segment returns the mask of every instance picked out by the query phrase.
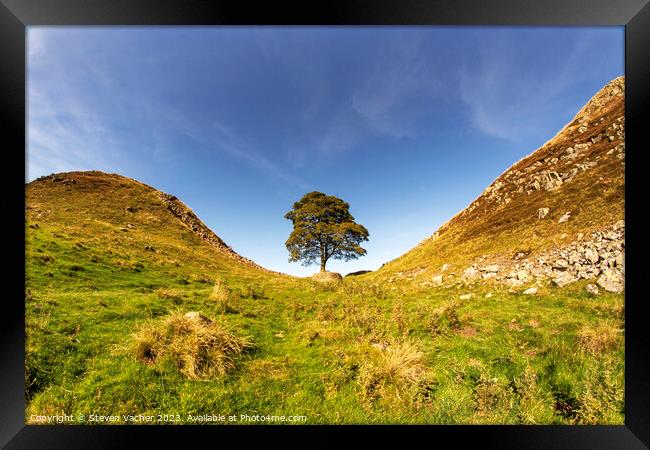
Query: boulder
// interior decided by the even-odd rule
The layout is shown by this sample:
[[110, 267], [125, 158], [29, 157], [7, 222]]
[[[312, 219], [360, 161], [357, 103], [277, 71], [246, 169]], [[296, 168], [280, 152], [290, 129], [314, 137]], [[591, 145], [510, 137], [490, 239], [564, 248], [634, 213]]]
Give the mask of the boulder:
[[443, 277], [442, 275], [438, 275], [433, 277], [432, 276], [431, 283], [435, 285], [440, 285], [443, 281]]
[[327, 272], [319, 272], [312, 275], [312, 279], [319, 282], [341, 282], [343, 278], [340, 273], [325, 271]]
[[524, 281], [520, 280], [516, 278], [510, 278], [506, 280], [506, 284], [512, 287], [515, 287], [520, 286], [524, 284]]
[[572, 275], [568, 273], [563, 273], [563, 274], [553, 279], [553, 283], [559, 287], [563, 287], [567, 285], [576, 281], [577, 281], [577, 278]]
[[539, 288], [533, 287], [532, 287], [528, 289], [524, 291], [523, 290], [523, 294], [530, 295], [534, 295], [537, 293], [538, 289]]
[[591, 248], [587, 248], [584, 253], [584, 255], [585, 259], [586, 259], [593, 264], [597, 263], [599, 259], [598, 252], [595, 250]]
[[[541, 190], [542, 188], [546, 190], [554, 190], [558, 188], [563, 182], [561, 177], [556, 171], [543, 170], [532, 177], [533, 181], [532, 182], [531, 187], [536, 190]], [[557, 163], [557, 158], [553, 158], [556, 160]], [[550, 161], [554, 164], [553, 160]]]
[[466, 294], [460, 295], [460, 300], [468, 300], [472, 298], [473, 296], [473, 294], [471, 293]]
[[531, 271], [531, 275], [535, 277], [536, 278], [542, 278], [548, 275], [549, 275], [550, 271], [549, 272], [548, 268], [542, 267], [534, 267]]
[[558, 223], [562, 223], [566, 222], [570, 219], [571, 215], [571, 212], [567, 212], [560, 218]]
[[621, 292], [624, 288], [624, 276], [622, 272], [616, 269], [607, 268], [602, 271], [602, 273], [597, 280], [597, 284], [604, 289], [610, 292], [614, 292], [616, 293]]
[[539, 208], [537, 211], [537, 215], [539, 219], [542, 219], [547, 216], [550, 211], [550, 209], [548, 208]]
[[480, 271], [473, 267], [468, 267], [463, 273], [462, 278], [468, 280], [472, 280], [481, 278], [481, 274]]
[[568, 262], [566, 260], [562, 259], [558, 259], [552, 264], [553, 269], [560, 270], [566, 270], [569, 266]]
[[624, 253], [622, 252], [616, 256], [615, 261], [616, 267], [623, 267], [624, 265]]
[[592, 295], [597, 295], [599, 294], [599, 290], [597, 286], [593, 284], [587, 284], [585, 288], [588, 293]]

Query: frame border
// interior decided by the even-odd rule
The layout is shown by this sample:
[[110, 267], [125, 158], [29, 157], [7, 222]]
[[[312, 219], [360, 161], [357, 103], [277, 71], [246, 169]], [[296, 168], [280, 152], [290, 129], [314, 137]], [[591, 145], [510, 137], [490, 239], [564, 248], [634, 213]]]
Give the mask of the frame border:
[[[6, 210], [10, 225], [11, 258], [24, 258], [24, 189], [25, 157], [20, 157], [16, 147], [26, 148], [26, 32], [28, 26], [49, 25], [372, 25], [594, 26], [611, 25], [625, 26], [626, 138], [629, 150], [626, 155], [626, 235], [635, 244], [626, 246], [627, 258], [640, 263], [629, 265], [626, 280], [625, 426], [477, 426], [473, 425], [427, 426], [294, 426], [290, 428], [296, 435], [314, 441], [315, 433], [331, 442], [349, 431], [361, 432], [379, 441], [388, 433], [409, 433], [438, 443], [440, 438], [461, 444], [475, 441], [485, 448], [648, 448], [650, 444], [650, 377], [650, 336], [645, 331], [645, 306], [641, 282], [644, 235], [640, 217], [644, 209], [629, 205], [643, 194], [641, 143], [648, 120], [650, 65], [650, 5], [647, 0], [592, 0], [588, 3], [578, 0], [547, 0], [542, 2], [459, 0], [455, 1], [413, 0], [390, 1], [366, 0], [266, 3], [220, 0], [209, 2], [198, 0], [0, 0], [0, 50], [4, 64], [0, 76], [2, 90], [0, 114], [6, 127], [5, 137], [11, 144], [12, 170], [6, 171], [1, 178], [7, 192], [12, 194]], [[0, 445], [6, 448], [104, 448], [150, 446], [153, 433], [157, 439], [188, 445], [189, 433], [208, 433], [215, 438], [231, 437], [244, 438], [243, 430], [254, 431], [262, 438], [275, 434], [279, 426], [253, 427], [210, 427], [46, 426], [24, 425], [24, 305], [17, 302], [24, 294], [25, 267], [16, 263], [4, 313], [0, 317], [2, 344], [0, 352], [4, 378], [0, 392]]]

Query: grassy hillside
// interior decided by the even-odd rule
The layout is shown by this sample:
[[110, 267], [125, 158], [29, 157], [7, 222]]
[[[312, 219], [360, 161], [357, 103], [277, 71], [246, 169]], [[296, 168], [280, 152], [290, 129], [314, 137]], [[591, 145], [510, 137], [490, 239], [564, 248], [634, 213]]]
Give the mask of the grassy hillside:
[[[586, 292], [584, 279], [562, 289], [545, 284], [533, 296], [486, 284], [431, 287], [398, 279], [389, 284], [385, 279], [395, 271], [423, 267], [431, 271], [444, 262], [463, 264], [485, 251], [509, 251], [525, 237], [534, 250], [563, 239], [557, 233], [572, 233], [613, 220], [623, 213], [620, 159], [594, 144], [587, 149], [601, 157], [601, 165], [579, 173], [557, 190], [513, 194], [498, 187], [499, 195], [481, 198], [470, 212], [461, 213], [440, 231], [438, 239], [427, 242], [375, 274], [347, 277], [340, 283], [321, 283], [271, 272], [236, 254], [179, 200], [129, 178], [97, 172], [72, 172], [36, 180], [26, 186], [26, 423], [42, 423], [46, 415], [72, 414], [71, 423], [114, 423], [278, 423], [266, 416], [305, 416], [279, 423], [506, 423], [623, 424], [624, 415], [624, 295]], [[571, 205], [574, 219], [556, 228], [557, 219], [533, 226], [527, 218], [539, 207], [549, 207], [553, 216], [562, 213], [571, 195], [576, 203]], [[622, 100], [615, 95], [611, 111], [598, 126], [609, 128], [622, 110]], [[611, 201], [610, 208], [602, 208], [602, 196], [588, 197], [583, 191], [595, 192], [595, 184]], [[531, 156], [514, 166], [521, 173], [539, 158]], [[550, 156], [565, 145], [556, 140], [544, 147]], [[484, 202], [511, 197], [501, 209]], [[92, 422], [91, 414], [113, 417]]]
[[[530, 257], [556, 247], [560, 247], [574, 241], [579, 234], [588, 235], [624, 218], [624, 147], [624, 80], [622, 76], [612, 81], [593, 97], [568, 125], [542, 147], [515, 164], [500, 176], [474, 201], [412, 250], [387, 264], [370, 278], [386, 279], [398, 273], [417, 273], [420, 280], [440, 272], [441, 267], [446, 264], [458, 274], [483, 254], [494, 259], [508, 260], [522, 250]], [[540, 220], [537, 211], [548, 207], [548, 214]], [[559, 219], [567, 212], [571, 212], [569, 221], [560, 223]]]

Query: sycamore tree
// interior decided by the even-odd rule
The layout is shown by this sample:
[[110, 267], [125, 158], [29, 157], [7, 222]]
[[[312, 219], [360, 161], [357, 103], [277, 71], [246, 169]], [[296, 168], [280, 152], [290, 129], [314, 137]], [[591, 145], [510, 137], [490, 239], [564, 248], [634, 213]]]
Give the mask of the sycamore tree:
[[330, 196], [320, 192], [309, 192], [293, 205], [293, 209], [286, 214], [285, 218], [291, 220], [293, 224], [293, 230], [285, 244], [289, 252], [289, 262], [301, 261], [304, 266], [320, 261], [320, 272], [325, 272], [326, 263], [330, 258], [348, 260], [355, 259], [366, 254], [366, 250], [359, 245], [362, 241], [368, 241], [369, 232], [365, 227], [356, 223], [354, 218], [349, 211], [349, 204], [334, 196]]

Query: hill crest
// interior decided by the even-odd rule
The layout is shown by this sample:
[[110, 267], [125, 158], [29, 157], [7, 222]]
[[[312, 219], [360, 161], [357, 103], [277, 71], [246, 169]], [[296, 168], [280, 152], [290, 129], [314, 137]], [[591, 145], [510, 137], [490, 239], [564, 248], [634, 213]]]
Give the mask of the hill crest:
[[[619, 222], [624, 219], [624, 193], [625, 137], [624, 104], [625, 88], [624, 77], [619, 77], [608, 83], [552, 138], [541, 147], [514, 164], [497, 178], [469, 205], [444, 224], [433, 234], [407, 253], [388, 263], [378, 272], [379, 276], [388, 276], [394, 280], [402, 278], [425, 280], [435, 273], [437, 278], [443, 271], [442, 267], [455, 265], [457, 277], [466, 268], [477, 268], [479, 263], [518, 261], [517, 254], [543, 258], [553, 254], [566, 255], [564, 251], [586, 236], [607, 234], [616, 225], [616, 230], [625, 230]], [[509, 262], [506, 266], [511, 273], [518, 265]], [[624, 247], [624, 237], [616, 240]], [[604, 252], [606, 261], [610, 257]]]
[[[142, 221], [142, 227], [161, 220], [153, 216], [150, 211], [164, 208], [177, 223], [222, 255], [232, 260], [255, 269], [273, 272], [238, 254], [204, 223], [198, 217], [192, 210], [174, 195], [168, 194], [146, 184], [122, 175], [97, 171], [71, 171], [52, 174], [40, 177], [26, 185], [27, 195], [32, 197], [27, 203], [27, 209], [37, 210], [37, 218], [42, 218], [47, 211], [51, 213], [53, 205], [47, 202], [42, 205], [46, 208], [44, 212], [33, 199], [38, 195], [52, 198], [58, 196], [70, 199], [75, 196], [87, 196], [86, 201], [82, 201], [77, 212], [83, 215], [92, 214], [91, 208], [109, 201], [111, 195], [116, 204], [112, 205], [114, 210], [99, 214], [95, 219], [108, 218], [122, 231], [127, 232], [136, 228], [132, 222]], [[131, 190], [136, 188], [137, 192]], [[119, 204], [120, 208], [115, 207]]]

